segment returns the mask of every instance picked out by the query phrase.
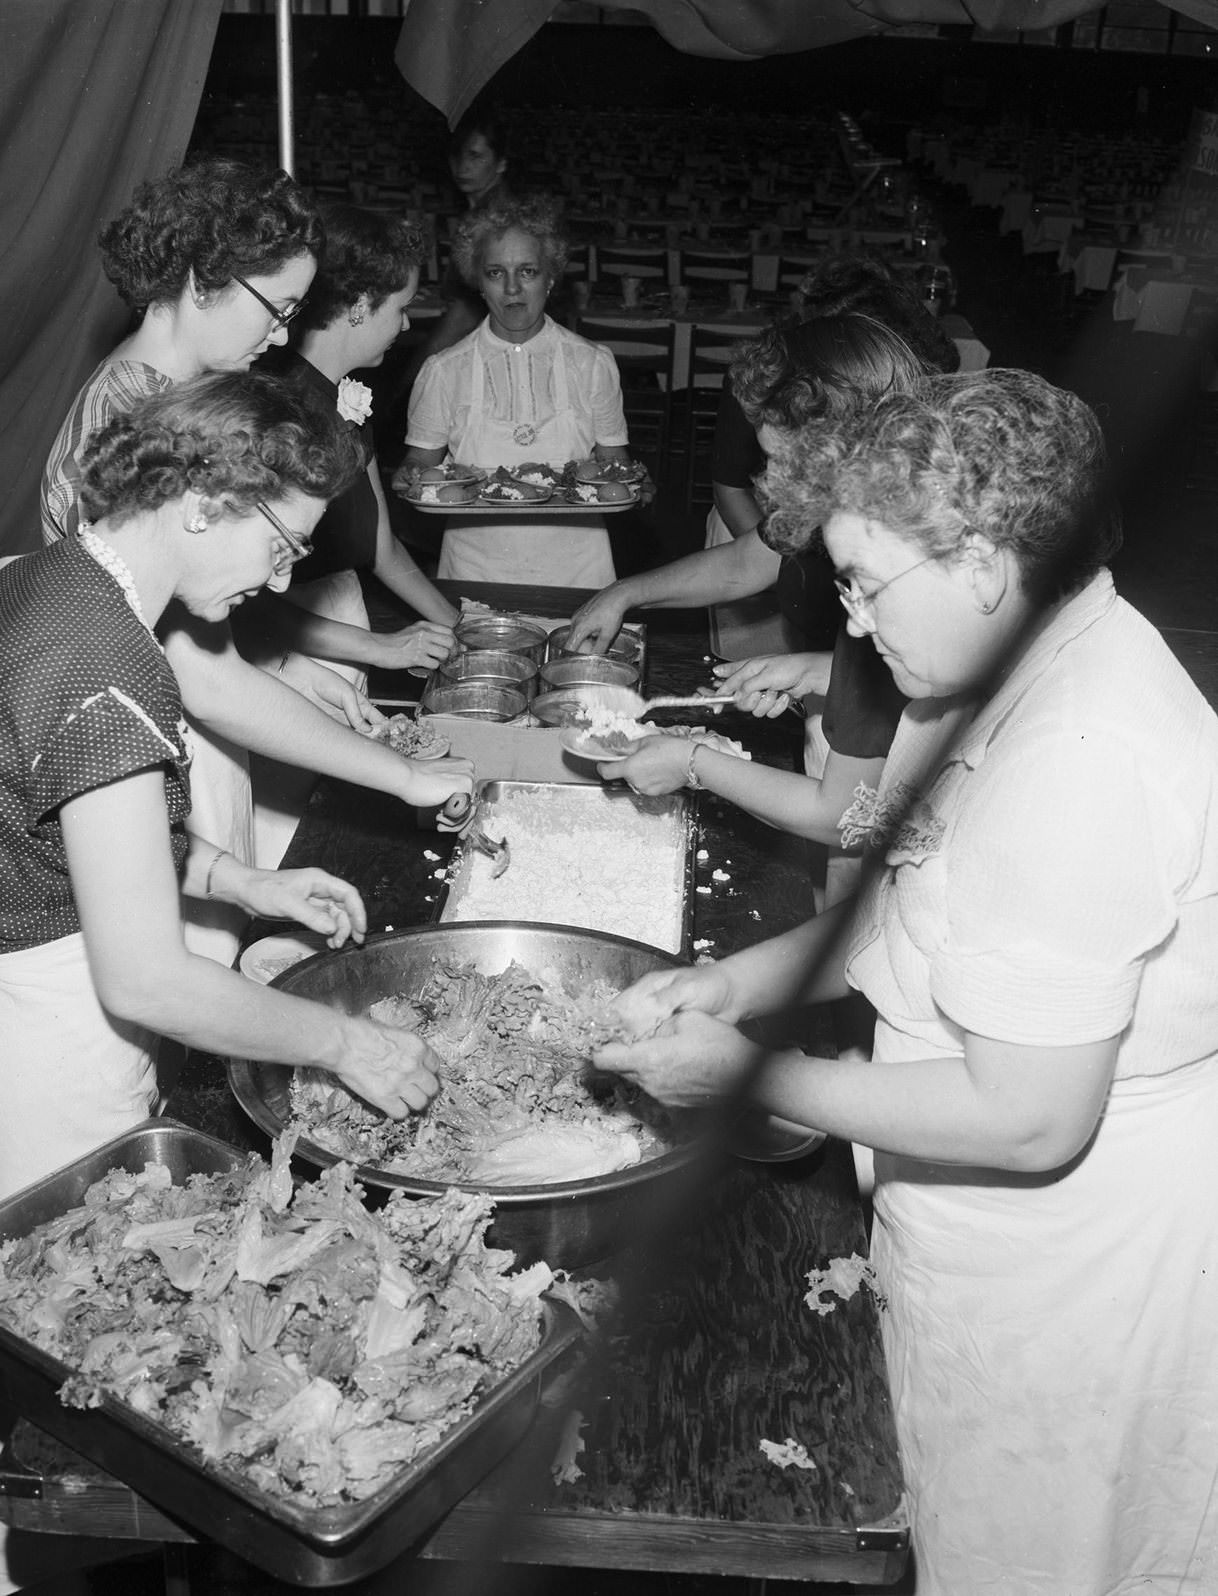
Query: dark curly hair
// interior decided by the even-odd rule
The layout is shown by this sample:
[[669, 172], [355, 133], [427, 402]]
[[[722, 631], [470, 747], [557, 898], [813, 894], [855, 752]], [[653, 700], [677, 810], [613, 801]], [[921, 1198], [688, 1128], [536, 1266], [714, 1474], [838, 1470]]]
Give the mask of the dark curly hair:
[[1023, 369], [994, 370], [928, 377], [911, 393], [892, 393], [838, 426], [810, 429], [790, 436], [770, 462], [762, 482], [771, 547], [802, 549], [835, 510], [876, 520], [930, 556], [950, 557], [972, 531], [1011, 551], [1020, 569], [1022, 587], [1036, 603], [1048, 603], [1080, 589], [1120, 546], [1120, 516], [1111, 496], [1103, 435], [1095, 415], [1080, 398]]
[[347, 204], [323, 205], [321, 215], [325, 238], [322, 255], [300, 321], [304, 327], [324, 328], [366, 296], [370, 310], [376, 310], [390, 295], [403, 289], [422, 265], [426, 250], [423, 232], [405, 220]]
[[209, 158], [178, 168], [137, 188], [131, 203], [98, 234], [105, 273], [125, 300], [136, 309], [176, 299], [185, 289], [191, 272], [201, 290], [215, 292], [227, 286], [235, 277], [273, 273], [301, 254], [320, 255], [323, 237], [318, 212], [310, 196], [286, 172], [253, 168], [237, 161]]
[[471, 138], [480, 135], [484, 138], [496, 159], [507, 160], [509, 153], [509, 132], [499, 113], [487, 106], [475, 104], [469, 108], [452, 129], [449, 137], [448, 148], [450, 160], [459, 155]]
[[86, 518], [119, 523], [172, 501], [193, 490], [237, 513], [246, 513], [260, 501], [274, 500], [293, 489], [315, 498], [332, 499], [349, 487], [364, 468], [364, 457], [353, 431], [336, 416], [324, 417], [284, 381], [264, 372], [208, 374], [148, 397], [91, 435], [83, 453], [81, 499]]
[[868, 314], [824, 315], [793, 326], [771, 328], [736, 352], [731, 369], [732, 390], [754, 429], [766, 424], [789, 431], [822, 419], [840, 416], [860, 403], [894, 389], [909, 389], [929, 371], [901, 336]]
[[802, 279], [799, 289], [803, 305], [793, 319], [800, 322], [817, 317], [860, 313], [870, 315], [899, 334], [929, 371], [954, 372], [959, 366], [959, 350], [939, 322], [926, 308], [914, 287], [878, 256], [858, 253], [828, 256]]
[[555, 280], [562, 276], [567, 262], [567, 240], [561, 225], [559, 204], [547, 195], [531, 195], [470, 211], [458, 224], [453, 237], [452, 263], [463, 281], [472, 288], [478, 289], [483, 250], [490, 240], [499, 238], [511, 230], [518, 230], [535, 238], [539, 244], [543, 264], [549, 276]]

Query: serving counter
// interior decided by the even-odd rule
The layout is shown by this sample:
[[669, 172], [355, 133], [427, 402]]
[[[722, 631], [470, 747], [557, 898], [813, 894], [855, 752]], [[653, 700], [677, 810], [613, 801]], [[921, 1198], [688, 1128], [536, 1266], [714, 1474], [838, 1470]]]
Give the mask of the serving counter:
[[[909, 1536], [879, 1329], [881, 1305], [868, 1287], [809, 1306], [809, 1273], [867, 1250], [849, 1147], [832, 1141], [804, 1160], [767, 1165], [727, 1156], [713, 1162], [713, 1175], [657, 1211], [652, 1234], [631, 1236], [623, 1252], [588, 1272], [615, 1280], [623, 1301], [611, 1334], [591, 1339], [582, 1358], [551, 1382], [527, 1439], [411, 1551], [369, 1582], [369, 1589], [408, 1590], [412, 1557], [733, 1575], [749, 1578], [892, 1584], [906, 1568]], [[454, 840], [418, 826], [399, 803], [337, 782], [320, 783], [285, 861], [320, 865], [354, 882], [365, 896], [372, 931], [428, 923]], [[809, 845], [776, 832], [701, 792], [694, 917], [695, 956], [720, 956], [798, 923], [811, 909]], [[208, 1589], [208, 1548], [117, 1481], [38, 1446], [19, 1432], [0, 1474], [0, 1518], [21, 1528], [167, 1542], [189, 1588]], [[219, 1061], [192, 1056], [169, 1098], [173, 1117], [241, 1147], [266, 1150], [266, 1141], [232, 1099]], [[688, 692], [710, 677], [704, 611], [647, 612], [649, 691]], [[754, 758], [790, 767], [802, 748], [799, 720], [756, 721], [730, 712], [712, 724], [749, 746]], [[567, 590], [440, 585], [500, 607], [567, 616], [586, 595]], [[783, 1036], [823, 1050], [833, 1045], [823, 1016], [792, 1016]], [[409, 677], [373, 679], [373, 697], [405, 698]], [[257, 1590], [279, 1588], [257, 1575]]]

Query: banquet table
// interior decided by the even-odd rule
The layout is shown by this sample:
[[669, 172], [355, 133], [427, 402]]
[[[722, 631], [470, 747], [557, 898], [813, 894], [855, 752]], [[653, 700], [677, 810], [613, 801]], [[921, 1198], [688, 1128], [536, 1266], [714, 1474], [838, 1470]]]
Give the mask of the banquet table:
[[[880, 1304], [866, 1287], [820, 1314], [804, 1303], [807, 1272], [868, 1249], [848, 1145], [831, 1140], [809, 1157], [771, 1165], [725, 1155], [713, 1162], [713, 1177], [664, 1222], [664, 1240], [639, 1237], [591, 1273], [618, 1281], [625, 1308], [612, 1336], [590, 1341], [582, 1362], [545, 1387], [534, 1424], [518, 1448], [377, 1580], [376, 1590], [405, 1588], [414, 1559], [617, 1568], [877, 1585], [897, 1582], [908, 1560], [909, 1534], [879, 1327]], [[324, 779], [307, 809], [285, 863], [318, 863], [352, 880], [365, 896], [371, 932], [429, 922], [452, 839], [415, 824], [400, 804]], [[763, 826], [702, 793], [693, 926], [699, 956], [719, 956], [795, 924], [809, 912], [808, 845]], [[162, 1542], [175, 1592], [210, 1590], [212, 1549], [111, 1476], [68, 1455], [23, 1462], [21, 1427], [0, 1461], [0, 1520], [18, 1528]], [[266, 1151], [267, 1142], [232, 1099], [218, 1061], [192, 1055], [168, 1103], [173, 1117], [243, 1148]], [[705, 612], [646, 612], [648, 690], [689, 691], [710, 676]], [[799, 759], [802, 729], [795, 715], [762, 722], [730, 712], [712, 723], [767, 762], [793, 767]], [[558, 620], [588, 595], [574, 591], [441, 583], [447, 593]], [[575, 1426], [582, 1441], [575, 1474], [560, 1484], [550, 1470], [559, 1436]], [[829, 1049], [825, 1019], [809, 1014], [786, 1019], [783, 1038]], [[418, 693], [416, 678], [374, 674], [372, 695], [387, 701]], [[764, 1455], [761, 1440], [804, 1445], [809, 1467], [782, 1466]], [[374, 625], [400, 624], [401, 613], [383, 601]]]
[[1175, 336], [1184, 332], [1190, 315], [1200, 301], [1214, 301], [1218, 294], [1218, 284], [1212, 276], [1200, 274], [1192, 270], [1176, 270], [1172, 267], [1128, 266], [1120, 271], [1114, 286], [1113, 319], [1119, 321], [1131, 321], [1133, 332], [1149, 332]]

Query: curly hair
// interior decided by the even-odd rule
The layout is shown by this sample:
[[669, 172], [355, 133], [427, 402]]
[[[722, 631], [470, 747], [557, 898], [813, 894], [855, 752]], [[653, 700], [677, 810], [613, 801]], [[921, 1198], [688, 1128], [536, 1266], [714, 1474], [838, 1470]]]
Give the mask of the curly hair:
[[731, 388], [754, 429], [766, 424], [788, 431], [822, 419], [839, 417], [864, 400], [913, 386], [929, 370], [900, 335], [869, 315], [826, 315], [785, 328], [773, 327], [738, 349], [731, 366]]
[[176, 299], [185, 289], [191, 272], [200, 289], [215, 292], [227, 286], [235, 276], [273, 273], [302, 254], [320, 255], [323, 234], [316, 207], [306, 192], [285, 172], [253, 168], [237, 161], [209, 158], [178, 168], [137, 188], [131, 203], [102, 229], [99, 237], [105, 273], [125, 300], [136, 309]]
[[510, 230], [518, 230], [531, 236], [538, 242], [544, 267], [550, 277], [557, 280], [566, 268], [568, 243], [561, 228], [559, 205], [547, 195], [531, 195], [470, 211], [458, 224], [453, 238], [452, 262], [461, 279], [470, 287], [477, 289], [485, 246], [492, 240], [500, 238]]
[[336, 416], [323, 417], [287, 383], [265, 372], [247, 372], [205, 375], [150, 396], [91, 435], [82, 456], [81, 502], [88, 520], [107, 519], [117, 524], [174, 500], [193, 490], [239, 514], [294, 489], [315, 498], [332, 499], [353, 483], [364, 468], [364, 458], [353, 431]]
[[999, 369], [926, 378], [912, 393], [892, 393], [840, 425], [794, 434], [771, 460], [761, 486], [769, 508], [768, 533], [773, 548], [801, 550], [834, 511], [844, 511], [877, 521], [930, 556], [952, 556], [973, 531], [1012, 551], [1020, 571], [1022, 588], [1035, 602], [1046, 603], [1079, 590], [1120, 546], [1120, 520], [1109, 491], [1103, 435], [1095, 415], [1081, 399], [1026, 370]]
[[959, 350], [939, 322], [926, 308], [916, 290], [879, 256], [859, 253], [829, 256], [807, 274], [798, 287], [803, 302], [794, 319], [801, 322], [816, 317], [860, 313], [869, 315], [900, 334], [929, 371], [953, 372], [959, 365]]
[[303, 326], [318, 329], [329, 325], [364, 296], [373, 312], [391, 295], [405, 288], [425, 259], [426, 245], [422, 231], [405, 220], [351, 205], [334, 203], [320, 209], [325, 238], [322, 255], [300, 319]]

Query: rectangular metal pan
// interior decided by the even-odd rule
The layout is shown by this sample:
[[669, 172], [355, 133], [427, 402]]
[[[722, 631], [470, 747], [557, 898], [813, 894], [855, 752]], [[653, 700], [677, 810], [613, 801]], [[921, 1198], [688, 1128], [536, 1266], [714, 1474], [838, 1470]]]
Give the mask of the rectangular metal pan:
[[[481, 1480], [523, 1436], [535, 1416], [544, 1371], [581, 1337], [579, 1322], [563, 1305], [545, 1303], [542, 1345], [516, 1372], [493, 1389], [423, 1457], [407, 1467], [376, 1495], [348, 1506], [305, 1510], [207, 1466], [184, 1441], [111, 1396], [90, 1411], [64, 1407], [56, 1394], [72, 1369], [0, 1324], [0, 1368], [17, 1411], [123, 1481], [199, 1538], [212, 1539], [276, 1577], [311, 1588], [346, 1583], [378, 1570], [408, 1548]], [[113, 1167], [140, 1173], [148, 1161], [169, 1167], [176, 1184], [190, 1175], [240, 1167], [244, 1155], [213, 1138], [166, 1119], [147, 1122], [0, 1205], [0, 1240], [17, 1237], [79, 1205], [87, 1188]]]
[[[696, 802], [684, 791], [662, 799], [641, 798], [622, 787], [505, 780], [481, 783], [477, 790], [477, 824], [493, 838], [507, 835], [513, 859], [507, 871], [494, 884], [494, 896], [505, 906], [502, 913], [491, 914], [491, 895], [483, 890], [477, 916], [466, 909], [475, 880], [478, 856], [475, 850], [462, 844], [438, 894], [433, 918], [441, 922], [476, 918], [518, 920], [550, 924], [575, 924], [629, 938], [690, 958], [692, 950], [696, 840]], [[513, 800], [537, 796], [544, 801], [550, 836], [575, 834], [590, 877], [604, 865], [606, 896], [617, 888], [608, 846], [641, 811], [655, 815], [662, 845], [674, 858], [672, 902], [659, 901], [655, 922], [640, 928], [608, 915], [593, 924], [564, 908], [562, 866], [553, 864], [546, 838], [525, 849], [514, 835], [510, 817]], [[528, 912], [518, 912], [521, 901], [528, 904]], [[546, 897], [552, 898], [554, 910], [547, 909]]]

